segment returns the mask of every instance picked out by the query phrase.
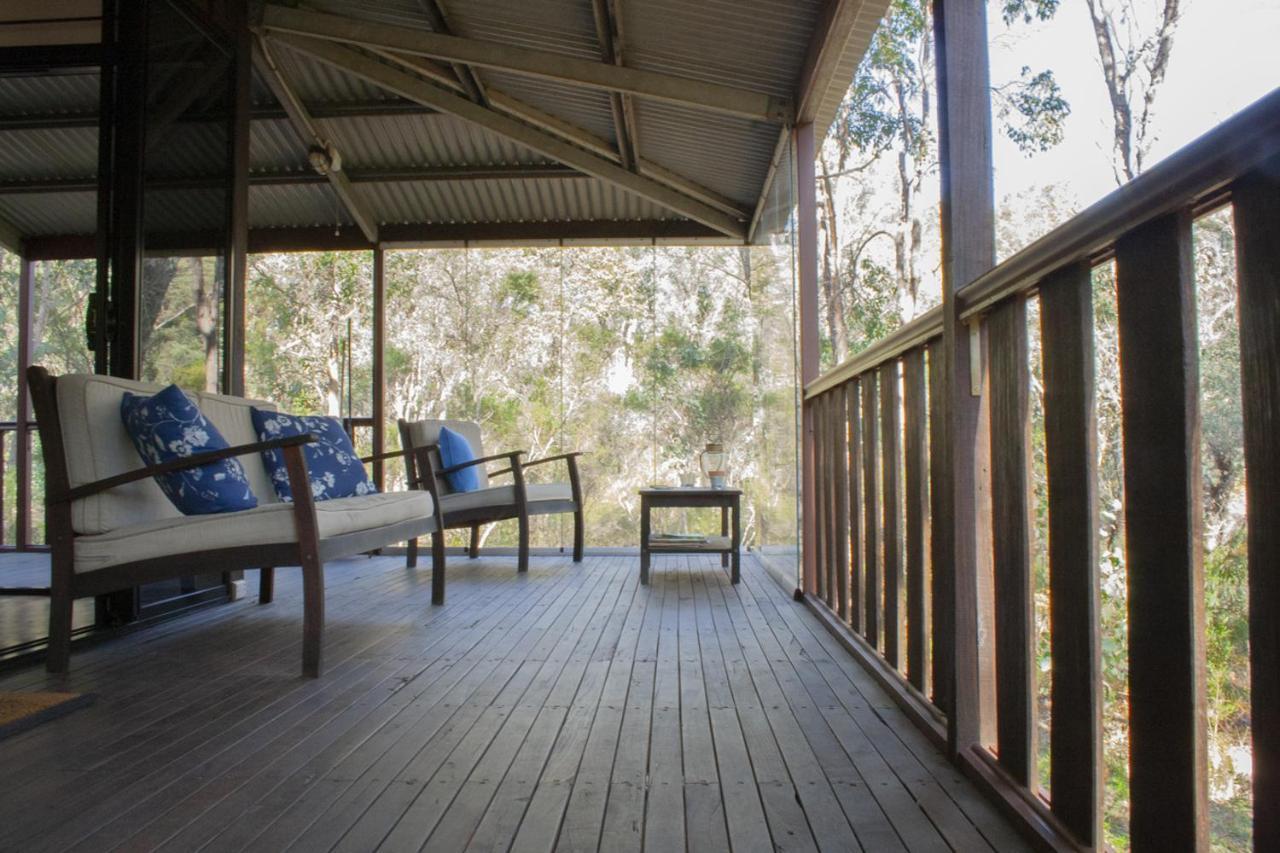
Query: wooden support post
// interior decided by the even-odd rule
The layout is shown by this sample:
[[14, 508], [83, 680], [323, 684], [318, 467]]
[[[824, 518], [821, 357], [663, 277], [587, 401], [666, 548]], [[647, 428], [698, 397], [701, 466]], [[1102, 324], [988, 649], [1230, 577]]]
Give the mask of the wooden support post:
[[247, 3], [228, 3], [226, 8], [232, 30], [235, 53], [232, 60], [234, 79], [231, 139], [231, 172], [232, 180], [229, 251], [223, 311], [224, 326], [223, 331], [224, 351], [222, 393], [244, 397], [245, 298], [247, 282], [249, 173], [250, 167], [250, 137], [252, 66], [252, 38], [249, 28]]
[[954, 595], [954, 576], [950, 553], [946, 549], [946, 540], [937, 532], [945, 520], [943, 516], [947, 506], [945, 455], [943, 451], [945, 436], [945, 402], [944, 391], [945, 355], [941, 341], [935, 341], [927, 346], [929, 390], [929, 510], [931, 521], [930, 560], [931, 565], [930, 590], [933, 605], [930, 616], [932, 643], [930, 666], [931, 696], [933, 703], [946, 714], [950, 706], [952, 646], [954, 637], [951, 605]]
[[952, 587], [949, 600], [934, 603], [951, 611], [951, 645], [943, 647], [952, 658], [943, 664], [953, 675], [948, 702], [948, 747], [953, 756], [981, 741], [982, 713], [979, 685], [979, 575], [984, 556], [981, 508], [987, 442], [981, 428], [981, 399], [971, 391], [971, 354], [957, 296], [958, 290], [994, 265], [994, 197], [992, 181], [992, 137], [986, 6], [981, 0], [933, 0], [938, 86], [941, 224], [945, 362], [944, 383], [944, 435], [941, 443], [944, 502], [935, 519], [934, 536], [940, 539], [940, 552], [950, 564]]
[[813, 433], [815, 512], [814, 558], [815, 562], [815, 594], [829, 604], [828, 570], [829, 566], [829, 524], [826, 488], [828, 482], [826, 428], [824, 397], [818, 396], [809, 400], [808, 404], [813, 422]]
[[848, 619], [849, 545], [849, 504], [847, 471], [848, 465], [848, 432], [845, 418], [846, 404], [843, 386], [837, 386], [826, 393], [831, 402], [832, 446], [834, 465], [832, 484], [835, 494], [834, 519], [835, 543], [834, 551], [836, 611], [843, 621]]
[[862, 421], [864, 536], [864, 635], [873, 647], [880, 648], [880, 609], [881, 603], [880, 560], [880, 524], [879, 448], [877, 425], [877, 378], [875, 372], [867, 372], [860, 380], [862, 395]]
[[903, 361], [904, 411], [904, 465], [905, 499], [904, 509], [907, 622], [906, 628], [907, 644], [906, 670], [909, 682], [918, 690], [927, 695], [927, 667], [929, 591], [926, 581], [927, 573], [926, 543], [929, 513], [927, 481], [929, 456], [926, 411], [925, 347], [918, 347], [905, 354]]
[[901, 611], [902, 577], [900, 509], [901, 500], [900, 449], [901, 418], [900, 413], [899, 369], [897, 360], [892, 360], [879, 368], [883, 505], [884, 653], [889, 665], [897, 669], [901, 668], [902, 615]]
[[[385, 429], [386, 423], [385, 400], [385, 342], [386, 338], [385, 285], [385, 263], [384, 250], [379, 246], [373, 250], [372, 339], [372, 409], [371, 413], [373, 424], [372, 453], [379, 457], [385, 450]], [[384, 460], [378, 458], [373, 464], [373, 478], [378, 490], [385, 490], [385, 471]]]
[[1101, 848], [1102, 783], [1101, 690], [1095, 390], [1094, 346], [1091, 271], [1087, 264], [1077, 264], [1059, 271], [1041, 283], [1039, 290], [1044, 392], [1046, 463], [1048, 487], [1048, 543], [1052, 672], [1051, 809], [1083, 847]]
[[[817, 232], [816, 189], [814, 165], [816, 154], [814, 129], [812, 123], [796, 126], [793, 137], [796, 173], [798, 294], [801, 361], [800, 383], [802, 388], [817, 377], [819, 372], [819, 308], [817, 278]], [[814, 547], [816, 543], [816, 473], [813, 437], [813, 405], [803, 405], [801, 440], [802, 449], [802, 566], [803, 590], [816, 595], [816, 575], [818, 568]]]
[[1208, 849], [1208, 820], [1201, 480], [1198, 368], [1190, 214], [1178, 212], [1147, 223], [1116, 241], [1116, 261], [1123, 426], [1130, 697], [1131, 837], [1136, 848], [1156, 850]]
[[1241, 180], [1233, 191], [1238, 272], [1247, 502], [1252, 745], [1253, 753], [1253, 845], [1256, 850], [1280, 849], [1280, 676], [1280, 571], [1280, 450], [1275, 439], [1280, 425], [1280, 239], [1280, 160], [1273, 158], [1267, 166]]
[[855, 379], [845, 384], [846, 410], [849, 434], [847, 484], [848, 493], [849, 565], [849, 602], [848, 623], [854, 631], [861, 632], [863, 624], [862, 489], [861, 474], [862, 431], [859, 408], [859, 386]]
[[18, 365], [17, 410], [16, 426], [14, 435], [16, 466], [15, 546], [20, 552], [29, 548], [31, 532], [30, 523], [32, 462], [31, 437], [28, 425], [32, 418], [31, 398], [26, 375], [34, 351], [33, 330], [35, 262], [19, 255]]
[[1000, 762], [1020, 785], [1031, 786], [1036, 754], [1034, 716], [1035, 679], [1034, 634], [1031, 565], [1031, 495], [1028, 482], [1031, 464], [1029, 391], [1030, 379], [1025, 297], [1019, 296], [998, 305], [988, 317], [990, 370], [990, 433], [992, 464], [992, 532], [994, 567], [994, 626], [996, 653], [997, 749]]

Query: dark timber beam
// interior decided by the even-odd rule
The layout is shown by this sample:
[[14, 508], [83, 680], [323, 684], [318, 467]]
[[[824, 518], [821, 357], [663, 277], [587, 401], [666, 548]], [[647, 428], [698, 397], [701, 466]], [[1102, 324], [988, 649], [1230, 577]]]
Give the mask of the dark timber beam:
[[614, 65], [509, 44], [476, 40], [357, 20], [352, 18], [294, 9], [268, 4], [263, 11], [262, 29], [272, 33], [286, 33], [486, 67], [610, 91], [622, 92], [762, 121], [788, 123], [794, 115], [791, 102], [770, 95], [679, 76]]
[[[462, 90], [477, 104], [487, 105], [485, 87], [474, 70], [467, 65], [456, 61], [451, 66]], [[436, 0], [418, 0], [418, 4], [430, 23], [432, 30], [443, 35], [454, 35], [440, 3]]]
[[[488, 166], [447, 166], [370, 170], [345, 173], [351, 184], [550, 179], [583, 178], [589, 177], [574, 169], [557, 164], [535, 163]], [[32, 180], [0, 180], [0, 195], [96, 192], [99, 186], [95, 177], [84, 178]], [[249, 186], [281, 186], [325, 184], [329, 179], [313, 171], [291, 170], [250, 173], [248, 177]], [[151, 190], [217, 189], [225, 184], [225, 178], [218, 176], [172, 176], [149, 179], [146, 187]], [[0, 246], [5, 237], [0, 231]]]
[[[392, 116], [419, 116], [436, 114], [436, 111], [415, 103], [396, 100], [375, 99], [366, 101], [339, 102], [306, 105], [310, 116], [315, 120]], [[53, 114], [0, 116], [0, 132], [99, 128], [100, 117], [96, 110]], [[250, 116], [253, 121], [288, 120], [288, 114], [281, 107], [264, 105], [251, 108]], [[187, 114], [176, 119], [179, 124], [195, 122], [226, 122], [226, 116], [214, 114]]]
[[[624, 65], [620, 0], [593, 0], [593, 13], [603, 61], [620, 66]], [[639, 159], [634, 109], [631, 95], [612, 91], [610, 95], [611, 110], [617, 141], [617, 151], [623, 167], [636, 171]]]
[[[329, 145], [327, 138], [321, 134], [313, 119], [296, 95], [271, 56], [268, 46], [257, 39], [254, 46], [254, 59], [269, 87], [289, 117], [290, 122], [302, 142], [308, 146], [317, 145], [323, 148]], [[348, 176], [340, 170], [330, 169], [325, 176], [351, 217], [372, 244], [378, 241], [378, 226], [376, 220], [355, 194]]]
[[745, 238], [745, 229], [738, 219], [656, 181], [627, 171], [611, 160], [590, 153], [549, 134], [488, 108], [477, 105], [466, 99], [352, 49], [330, 41], [287, 35], [272, 36], [272, 42], [281, 43], [345, 72], [489, 130], [562, 163], [616, 185], [739, 240]]

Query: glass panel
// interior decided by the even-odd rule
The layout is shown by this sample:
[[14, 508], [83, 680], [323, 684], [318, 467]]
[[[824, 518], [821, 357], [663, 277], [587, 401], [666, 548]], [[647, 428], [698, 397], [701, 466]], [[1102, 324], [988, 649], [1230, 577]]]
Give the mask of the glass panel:
[[168, 0], [152, 2], [149, 25], [144, 216], [145, 244], [139, 303], [139, 375], [148, 381], [175, 382], [192, 390], [219, 390], [221, 363], [221, 319], [227, 273], [226, 254], [229, 241], [231, 174], [230, 139], [233, 98], [231, 57], [195, 19]]

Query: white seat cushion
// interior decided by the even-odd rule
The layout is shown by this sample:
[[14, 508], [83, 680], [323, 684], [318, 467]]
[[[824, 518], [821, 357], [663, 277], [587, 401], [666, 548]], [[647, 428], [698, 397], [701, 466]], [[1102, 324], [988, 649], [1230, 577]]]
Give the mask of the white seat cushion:
[[[275, 502], [240, 512], [205, 515], [168, 517], [98, 535], [76, 537], [74, 572], [88, 572], [127, 562], [234, 546], [269, 545], [296, 541], [291, 504]], [[326, 538], [432, 516], [433, 506], [430, 494], [422, 491], [386, 493], [321, 501], [315, 504], [320, 538]]]
[[[466, 492], [445, 494], [440, 497], [442, 510], [446, 513], [485, 507], [507, 506], [515, 504], [515, 493], [514, 486], [506, 485]], [[569, 484], [554, 483], [556, 484], [526, 484], [526, 494], [530, 513], [537, 514], [539, 510], [536, 504], [554, 502], [572, 502], [572, 492]]]

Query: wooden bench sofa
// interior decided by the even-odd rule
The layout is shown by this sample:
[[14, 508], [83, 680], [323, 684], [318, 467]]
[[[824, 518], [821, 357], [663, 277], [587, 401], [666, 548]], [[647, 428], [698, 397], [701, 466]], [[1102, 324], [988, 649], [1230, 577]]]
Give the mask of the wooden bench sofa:
[[[303, 675], [319, 676], [324, 615], [324, 561], [373, 550], [437, 531], [437, 517], [430, 493], [423, 491], [381, 493], [316, 502], [312, 497], [302, 446], [315, 440], [308, 434], [259, 443], [249, 408], [276, 408], [271, 403], [209, 393], [192, 395], [202, 413], [223, 434], [231, 448], [144, 467], [121, 421], [120, 408], [124, 392], [153, 395], [161, 386], [97, 375], [71, 374], [56, 377], [40, 366], [32, 366], [27, 377], [38, 425], [46, 474], [46, 520], [52, 565], [48, 671], [65, 673], [69, 664], [73, 600], [150, 582], [204, 573], [261, 568], [260, 603], [271, 602], [275, 566], [301, 566], [304, 584]], [[206, 515], [181, 515], [153, 479], [154, 475], [238, 456], [259, 504], [255, 509]], [[294, 502], [278, 500], [260, 453], [273, 448], [283, 451]]]

